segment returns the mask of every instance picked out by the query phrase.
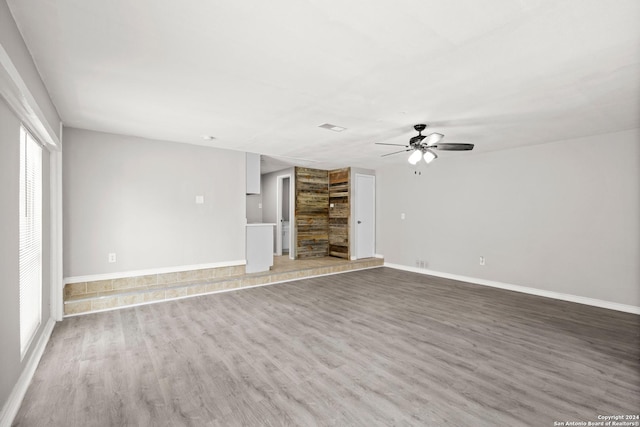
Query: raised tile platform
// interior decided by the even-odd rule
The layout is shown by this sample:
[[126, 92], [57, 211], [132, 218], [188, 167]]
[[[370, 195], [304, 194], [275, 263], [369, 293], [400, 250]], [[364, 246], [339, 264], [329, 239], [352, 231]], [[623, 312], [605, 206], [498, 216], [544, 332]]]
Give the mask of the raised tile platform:
[[352, 261], [329, 257], [300, 260], [291, 260], [287, 257], [274, 257], [274, 265], [270, 271], [261, 273], [244, 274], [244, 266], [228, 267], [163, 274], [108, 280], [67, 284], [64, 293], [64, 308], [65, 316], [89, 313], [99, 311], [211, 293], [252, 286], [261, 285], [322, 275], [383, 266], [384, 260], [379, 258], [371, 258]]

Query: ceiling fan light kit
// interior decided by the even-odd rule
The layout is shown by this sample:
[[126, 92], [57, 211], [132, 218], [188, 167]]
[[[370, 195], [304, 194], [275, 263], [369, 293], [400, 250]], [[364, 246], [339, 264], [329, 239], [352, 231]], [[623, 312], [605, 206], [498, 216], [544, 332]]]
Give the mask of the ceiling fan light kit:
[[375, 143], [379, 145], [390, 145], [403, 147], [406, 149], [395, 152], [382, 155], [383, 157], [403, 152], [413, 151], [408, 159], [409, 164], [416, 165], [422, 158], [428, 164], [437, 158], [437, 154], [433, 151], [434, 149], [446, 151], [469, 151], [474, 148], [474, 144], [464, 143], [452, 143], [438, 144], [445, 136], [439, 133], [432, 133], [428, 135], [422, 135], [422, 131], [428, 126], [425, 124], [418, 124], [413, 127], [419, 134], [411, 138], [408, 145], [384, 143]]
[[428, 149], [427, 149], [425, 153], [424, 154], [424, 161], [428, 164], [430, 163], [438, 157], [436, 153]]
[[420, 160], [422, 158], [422, 154], [421, 150], [417, 149], [409, 156], [408, 160], [412, 165], [416, 165]]

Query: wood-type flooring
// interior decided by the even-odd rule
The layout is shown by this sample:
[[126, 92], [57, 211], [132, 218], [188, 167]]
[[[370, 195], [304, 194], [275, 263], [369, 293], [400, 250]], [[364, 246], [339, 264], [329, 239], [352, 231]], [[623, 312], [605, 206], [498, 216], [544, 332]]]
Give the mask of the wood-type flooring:
[[599, 421], [598, 416], [640, 413], [640, 316], [385, 268], [379, 268], [68, 318], [57, 324], [13, 425], [22, 426], [338, 426], [554, 426], [554, 422]]

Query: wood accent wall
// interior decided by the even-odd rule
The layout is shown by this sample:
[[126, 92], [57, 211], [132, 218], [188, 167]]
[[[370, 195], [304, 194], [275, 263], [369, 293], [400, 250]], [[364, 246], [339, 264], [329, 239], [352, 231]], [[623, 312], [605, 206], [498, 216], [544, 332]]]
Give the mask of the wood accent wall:
[[351, 205], [350, 204], [350, 168], [328, 171], [329, 185], [329, 255], [341, 258], [350, 259], [349, 229]]
[[308, 168], [295, 167], [295, 208], [296, 250], [296, 258], [301, 259], [305, 258], [322, 257], [329, 255], [329, 184], [328, 171]]

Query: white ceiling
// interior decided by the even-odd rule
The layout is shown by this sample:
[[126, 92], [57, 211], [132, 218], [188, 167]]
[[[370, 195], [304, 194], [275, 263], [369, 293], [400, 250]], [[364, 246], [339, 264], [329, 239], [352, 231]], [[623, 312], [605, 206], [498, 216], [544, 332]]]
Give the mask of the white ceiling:
[[[640, 127], [640, 0], [396, 0], [392, 1], [306, 0], [237, 1], [229, 0], [8, 0], [10, 8], [65, 125], [80, 128], [261, 153], [276, 157], [264, 166], [271, 171], [292, 163], [322, 168], [350, 166], [373, 168], [406, 161], [405, 155], [379, 157], [394, 150], [374, 142], [406, 143], [413, 134], [412, 124], [427, 122], [430, 130], [446, 134], [445, 142], [473, 142], [479, 152], [554, 141]], [[317, 127], [325, 122], [348, 128], [339, 133]], [[475, 155], [447, 152], [441, 157]], [[204, 142], [201, 135], [214, 135], [216, 140]]]

